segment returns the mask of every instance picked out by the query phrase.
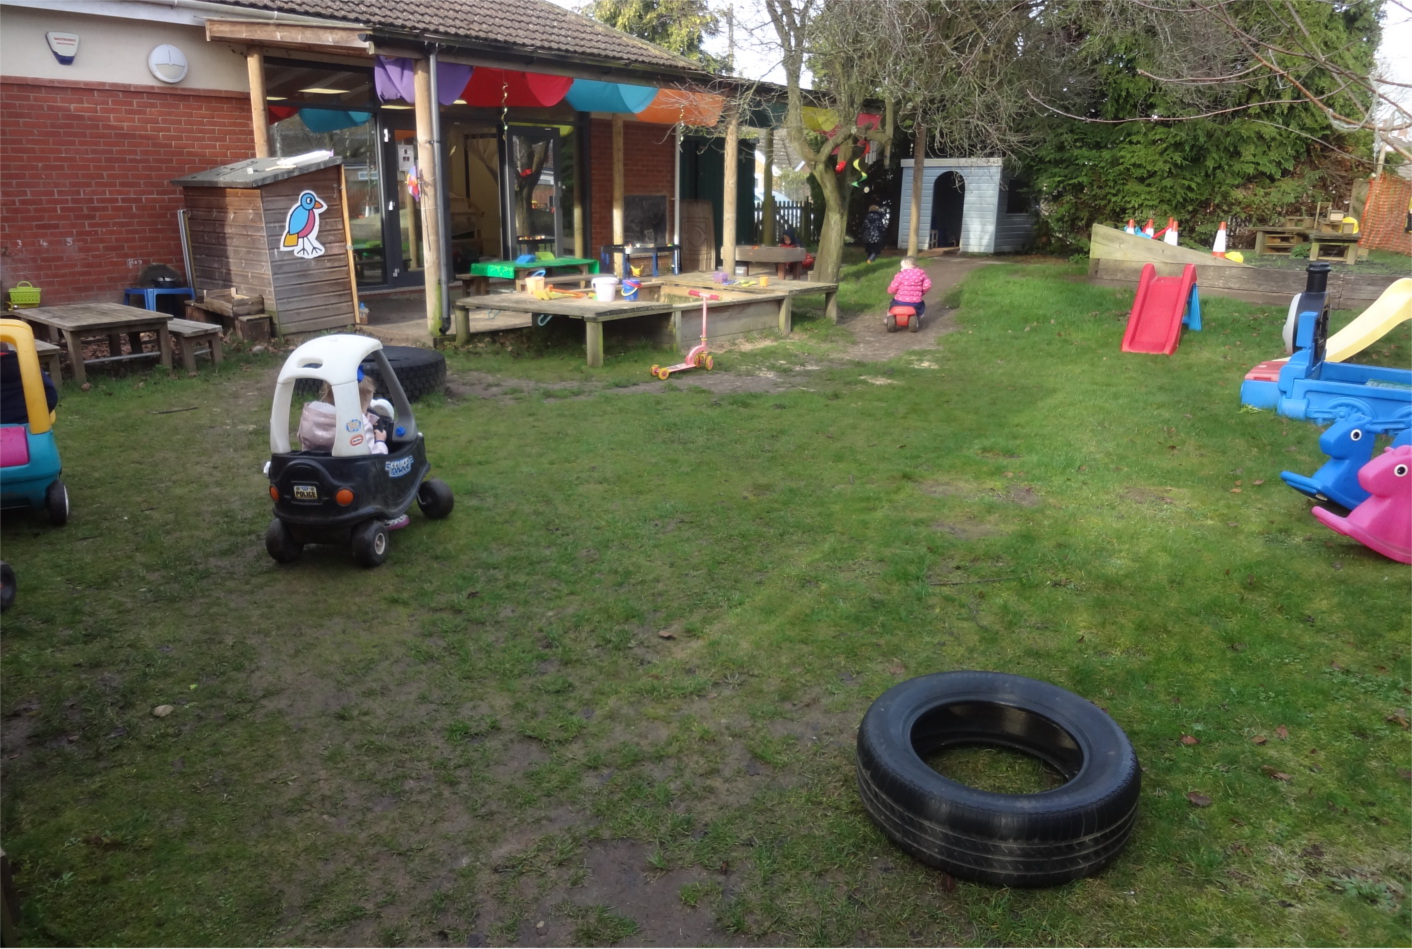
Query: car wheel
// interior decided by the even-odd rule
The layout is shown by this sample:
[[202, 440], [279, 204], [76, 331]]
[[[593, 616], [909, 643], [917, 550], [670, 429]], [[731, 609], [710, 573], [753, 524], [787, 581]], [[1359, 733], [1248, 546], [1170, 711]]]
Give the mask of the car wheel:
[[267, 551], [274, 560], [280, 563], [287, 563], [292, 562], [298, 558], [302, 552], [303, 544], [296, 541], [284, 523], [276, 517], [268, 526], [265, 537], [265, 543]]
[[[412, 346], [385, 346], [382, 351], [409, 401], [416, 401], [425, 396], [444, 390], [447, 376], [445, 356], [436, 350]], [[370, 358], [361, 363], [364, 372], [372, 376], [377, 384], [376, 397], [389, 398], [389, 393], [375, 361]]]
[[[1126, 843], [1135, 822], [1140, 786], [1139, 762], [1125, 733], [1105, 712], [1083, 698], [1049, 683], [1004, 673], [967, 671], [927, 675], [898, 684], [878, 698], [865, 714], [857, 739], [857, 781], [864, 807], [885, 834], [910, 855], [959, 878], [1004, 886], [1053, 886], [1095, 873], [1114, 859]], [[1064, 775], [1062, 786], [1032, 794], [997, 793], [970, 787], [936, 772], [923, 758], [952, 745], [1002, 746], [1032, 755]]]
[[354, 531], [352, 537], [352, 551], [355, 558], [360, 565], [371, 568], [380, 565], [386, 560], [389, 543], [389, 534], [385, 522], [380, 519], [374, 518], [361, 523]]
[[46, 489], [45, 503], [51, 522], [56, 526], [62, 526], [66, 524], [70, 513], [70, 504], [67, 489], [62, 480], [56, 480]]
[[451, 489], [445, 482], [435, 478], [424, 480], [418, 488], [417, 501], [420, 509], [425, 516], [431, 519], [439, 519], [447, 517], [452, 511], [454, 506], [454, 496]]
[[8, 609], [14, 602], [17, 590], [16, 574], [12, 567], [7, 563], [0, 561], [0, 611]]

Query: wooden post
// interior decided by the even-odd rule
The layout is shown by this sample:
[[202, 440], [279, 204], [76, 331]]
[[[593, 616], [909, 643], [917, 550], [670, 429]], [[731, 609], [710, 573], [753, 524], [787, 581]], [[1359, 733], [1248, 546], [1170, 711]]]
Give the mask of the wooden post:
[[763, 181], [763, 200], [761, 244], [772, 245], [776, 243], [775, 226], [775, 203], [773, 195], [773, 182], [774, 128], [765, 129]]
[[738, 166], [739, 116], [736, 104], [732, 102], [727, 107], [729, 111], [725, 143], [722, 228], [722, 246], [721, 253], [725, 272], [733, 277], [736, 264], [735, 251], [737, 240], [737, 217], [736, 206], [738, 190]]
[[604, 359], [603, 334], [602, 323], [595, 320], [585, 320], [586, 336], [586, 363], [588, 368], [602, 368]]
[[584, 176], [583, 172], [585, 167], [583, 153], [587, 137], [585, 133], [586, 123], [580, 122], [575, 124], [574, 155], [573, 160], [574, 178], [574, 198], [572, 211], [573, 221], [573, 255], [581, 259], [586, 257], [587, 237], [585, 233]]
[[271, 157], [268, 114], [267, 108], [263, 53], [258, 50], [247, 50], [247, 68], [252, 114], [252, 124], [255, 158]]
[[[613, 186], [612, 201], [612, 244], [622, 245], [625, 241], [624, 176], [624, 134], [623, 117], [621, 113], [614, 113], [612, 120]], [[612, 269], [619, 277], [623, 276], [620, 263], [615, 262]], [[621, 255], [613, 255], [615, 261], [621, 261]]]
[[440, 185], [435, 176], [437, 143], [434, 139], [432, 110], [440, 107], [431, 82], [430, 60], [423, 58], [414, 61], [414, 84], [419, 198], [422, 226], [424, 286], [428, 331], [433, 338], [440, 335], [445, 290], [444, 265], [440, 235]]
[[923, 187], [923, 178], [925, 171], [926, 136], [922, 123], [918, 121], [915, 127], [911, 212], [907, 241], [908, 241], [907, 256], [914, 256], [918, 253], [919, 228]]

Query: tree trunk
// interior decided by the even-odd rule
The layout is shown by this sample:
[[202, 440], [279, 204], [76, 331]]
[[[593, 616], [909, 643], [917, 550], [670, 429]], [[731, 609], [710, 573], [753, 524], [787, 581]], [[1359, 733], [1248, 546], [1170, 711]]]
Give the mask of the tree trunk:
[[922, 194], [925, 169], [926, 139], [924, 125], [918, 120], [915, 127], [911, 205], [911, 213], [907, 239], [907, 256], [915, 256], [918, 252]]

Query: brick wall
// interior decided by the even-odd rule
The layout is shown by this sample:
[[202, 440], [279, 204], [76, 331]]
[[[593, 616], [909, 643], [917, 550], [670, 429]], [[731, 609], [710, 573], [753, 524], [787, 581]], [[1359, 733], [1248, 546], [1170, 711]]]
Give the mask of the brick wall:
[[128, 85], [38, 81], [9, 77], [0, 82], [0, 101], [5, 102], [0, 139], [0, 287], [7, 289], [24, 279], [43, 290], [42, 305], [96, 301], [119, 302], [144, 265], [161, 261], [184, 273], [177, 216], [184, 194], [170, 179], [254, 156], [248, 96], [220, 91], [168, 89]]
[[[672, 126], [652, 125], [628, 121], [624, 123], [623, 147], [624, 195], [661, 195], [667, 197], [667, 225], [670, 233], [675, 217], [675, 135]], [[601, 247], [612, 243], [613, 160], [612, 123], [608, 120], [596, 120], [592, 123], [587, 164], [591, 183], [591, 229], [588, 253], [596, 258]]]
[[1406, 231], [1409, 212], [1409, 203], [1412, 199], [1412, 182], [1395, 175], [1383, 174], [1370, 182], [1369, 192], [1360, 223], [1360, 246], [1412, 255], [1412, 234]]

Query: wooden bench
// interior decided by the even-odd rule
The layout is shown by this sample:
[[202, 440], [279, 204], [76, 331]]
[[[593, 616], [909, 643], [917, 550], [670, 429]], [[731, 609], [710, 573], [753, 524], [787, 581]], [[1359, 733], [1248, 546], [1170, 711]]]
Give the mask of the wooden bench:
[[61, 362], [60, 358], [62, 350], [57, 344], [35, 338], [34, 343], [35, 349], [42, 365], [56, 385], [61, 381]]
[[[189, 372], [196, 373], [196, 356], [202, 352], [209, 353], [213, 366], [222, 361], [221, 344], [221, 326], [217, 324], [174, 318], [167, 324], [171, 336], [180, 341], [181, 350], [184, 368]], [[198, 351], [195, 346], [199, 342], [207, 342], [208, 349]]]

